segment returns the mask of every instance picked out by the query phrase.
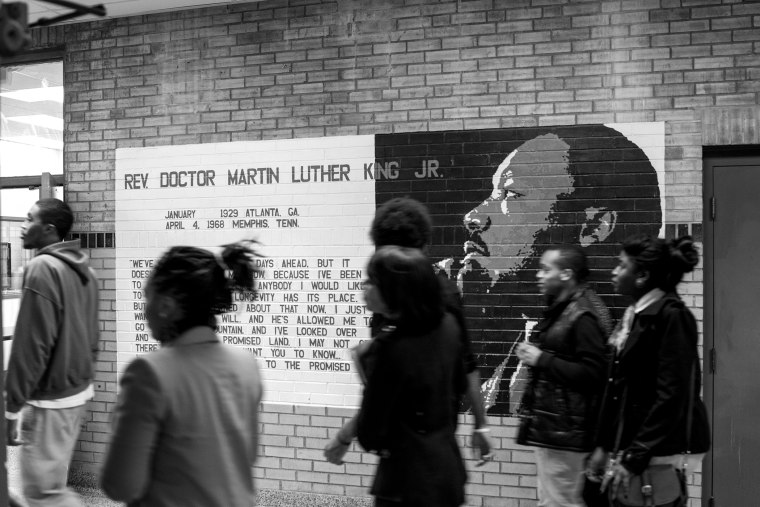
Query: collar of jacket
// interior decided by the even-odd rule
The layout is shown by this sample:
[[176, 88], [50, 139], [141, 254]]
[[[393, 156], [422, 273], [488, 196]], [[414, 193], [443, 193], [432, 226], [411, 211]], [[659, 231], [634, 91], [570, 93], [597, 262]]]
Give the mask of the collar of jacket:
[[[676, 292], [668, 292], [660, 299], [649, 305], [636, 314], [634, 318], [634, 323], [639, 319], [650, 319], [656, 316], [666, 304], [673, 303], [683, 305], [683, 302]], [[636, 332], [636, 328], [632, 324], [632, 328], [630, 333], [620, 354], [621, 357], [627, 354], [627, 353], [639, 339], [640, 332]]]
[[580, 285], [577, 289], [566, 298], [560, 301], [553, 301], [543, 312], [543, 317], [534, 329], [532, 333], [536, 334], [546, 331], [559, 320], [563, 313], [573, 301], [576, 301], [582, 297], [585, 291], [585, 285]]
[[571, 302], [579, 299], [584, 293], [586, 289], [586, 285], [580, 284], [568, 297], [560, 301], [554, 300], [550, 304], [543, 312], [545, 317], [548, 318], [561, 314], [564, 310]]
[[215, 332], [211, 327], [205, 326], [196, 326], [186, 331], [175, 339], [161, 345], [164, 347], [175, 347], [199, 344], [204, 343], [210, 343], [219, 342], [219, 339]]
[[643, 309], [636, 313], [637, 316], [651, 316], [655, 315], [660, 312], [660, 311], [665, 304], [671, 302], [677, 302], [683, 304], [681, 299], [676, 292], [666, 292], [660, 299], [652, 303]]

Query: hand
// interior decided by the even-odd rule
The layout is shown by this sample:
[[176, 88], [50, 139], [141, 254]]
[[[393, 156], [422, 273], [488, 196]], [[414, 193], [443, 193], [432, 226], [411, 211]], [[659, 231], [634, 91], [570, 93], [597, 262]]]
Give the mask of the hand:
[[522, 342], [518, 344], [516, 351], [517, 356], [521, 361], [531, 367], [536, 365], [542, 353], [541, 349], [529, 343]]
[[6, 419], [6, 431], [7, 445], [13, 446], [17, 446], [23, 443], [19, 438], [18, 419]]
[[629, 488], [631, 475], [632, 475], [624, 466], [616, 462], [606, 473], [602, 482], [601, 490], [604, 491], [611, 483], [611, 493], [613, 497], [618, 495], [618, 491], [622, 486], [622, 493], [627, 494]]
[[608, 457], [608, 453], [601, 447], [597, 447], [589, 457], [586, 464], [586, 473], [588, 477], [601, 476], [604, 472]]
[[490, 440], [485, 432], [473, 431], [471, 438], [471, 446], [473, 447], [475, 456], [478, 460], [477, 467], [484, 465], [487, 462], [493, 460], [492, 448]]
[[340, 465], [344, 464], [343, 458], [347, 452], [351, 444], [342, 444], [336, 435], [327, 445], [324, 450], [324, 455], [328, 462], [336, 465]]

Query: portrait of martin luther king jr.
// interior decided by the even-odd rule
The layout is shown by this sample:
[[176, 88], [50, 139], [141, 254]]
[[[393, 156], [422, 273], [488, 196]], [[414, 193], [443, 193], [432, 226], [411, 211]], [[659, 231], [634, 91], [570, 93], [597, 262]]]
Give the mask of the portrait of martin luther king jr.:
[[[460, 173], [465, 179], [481, 173], [483, 188], [467, 191], [468, 196], [480, 192], [482, 200], [460, 215], [461, 224], [454, 236], [462, 251], [443, 258], [432, 256], [436, 266], [459, 286], [462, 292], [472, 346], [477, 358], [483, 383], [482, 390], [489, 414], [507, 415], [516, 413], [526, 373], [515, 354], [516, 343], [529, 338], [532, 327], [538, 322], [545, 307], [536, 284], [536, 274], [541, 254], [550, 245], [572, 243], [584, 248], [592, 273], [588, 282], [609, 308], [614, 318], [618, 319], [627, 303], [614, 294], [609, 281], [623, 239], [637, 233], [658, 234], [661, 228], [662, 214], [658, 174], [644, 150], [619, 131], [608, 125], [578, 126], [474, 131], [465, 152], [476, 153], [481, 165], [468, 167], [464, 161]], [[434, 245], [430, 252], [440, 252], [446, 247]], [[610, 328], [613, 322], [604, 322], [603, 326]]]

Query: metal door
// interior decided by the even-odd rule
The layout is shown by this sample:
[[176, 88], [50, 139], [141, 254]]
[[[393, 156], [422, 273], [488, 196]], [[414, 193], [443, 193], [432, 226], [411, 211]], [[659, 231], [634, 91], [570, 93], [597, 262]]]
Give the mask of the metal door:
[[703, 504], [719, 507], [736, 507], [756, 505], [760, 496], [760, 374], [760, 156], [722, 157], [705, 158], [706, 237], [705, 249], [705, 351], [708, 359], [705, 377], [705, 397], [712, 415], [713, 447], [705, 462], [703, 480]]

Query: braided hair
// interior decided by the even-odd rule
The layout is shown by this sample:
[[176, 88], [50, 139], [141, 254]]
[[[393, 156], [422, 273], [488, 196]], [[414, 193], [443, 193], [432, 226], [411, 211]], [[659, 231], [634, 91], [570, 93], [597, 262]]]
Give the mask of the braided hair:
[[232, 307], [233, 292], [256, 292], [254, 279], [259, 270], [256, 260], [261, 257], [254, 248], [256, 242], [252, 240], [245, 240], [221, 246], [223, 252], [218, 256], [207, 250], [190, 246], [176, 246], [169, 249], [160, 259], [154, 268], [148, 281], [147, 288], [157, 294], [169, 295], [174, 299], [181, 310], [181, 317], [175, 324], [175, 336], [194, 326], [216, 326], [215, 316], [229, 311]]

